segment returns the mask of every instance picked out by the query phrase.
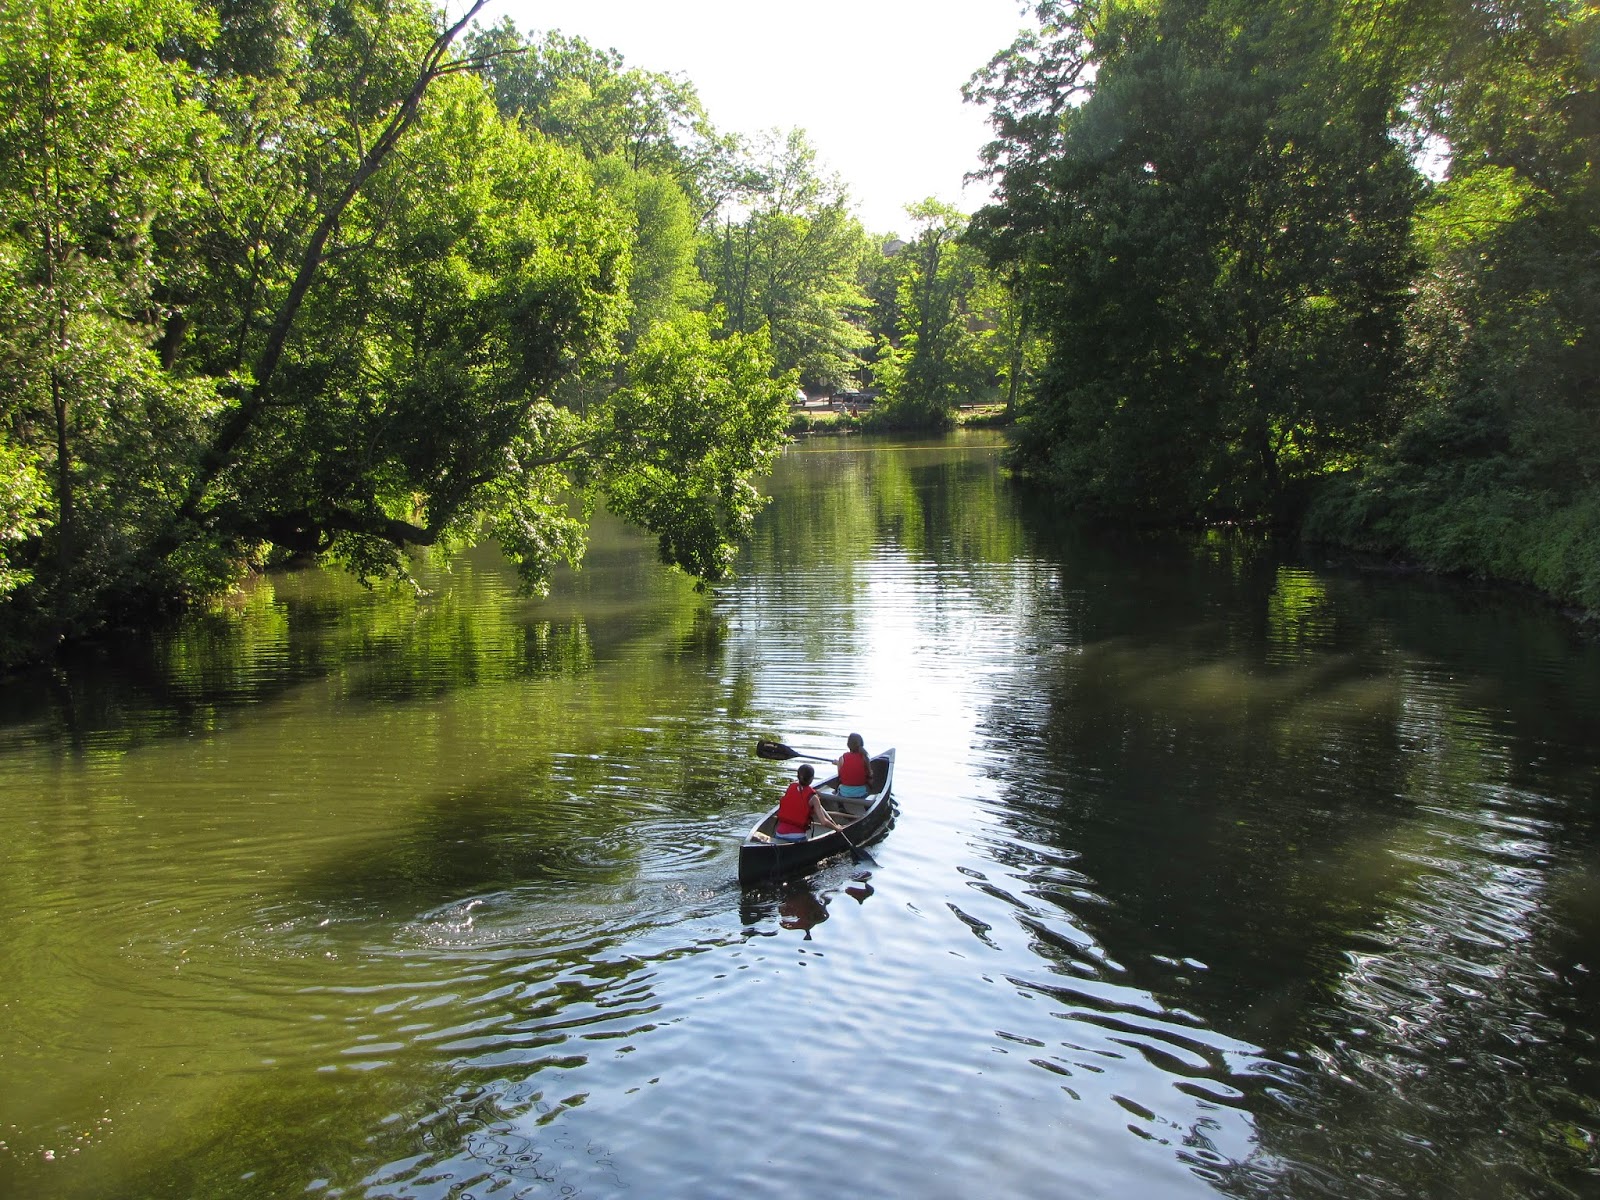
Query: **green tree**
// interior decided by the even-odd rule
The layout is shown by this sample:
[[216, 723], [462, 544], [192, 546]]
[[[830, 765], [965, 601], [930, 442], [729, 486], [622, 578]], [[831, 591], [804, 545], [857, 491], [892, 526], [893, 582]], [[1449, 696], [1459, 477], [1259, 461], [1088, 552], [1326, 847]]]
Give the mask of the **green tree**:
[[993, 279], [978, 250], [966, 241], [967, 217], [949, 205], [931, 198], [905, 208], [914, 228], [914, 238], [895, 255], [897, 289], [896, 300], [898, 344], [878, 362], [875, 376], [889, 398], [887, 406], [874, 414], [875, 424], [924, 428], [947, 428], [953, 425], [956, 404], [991, 389], [998, 370], [986, 352], [997, 331], [995, 307], [1004, 300], [992, 287]]
[[1600, 102], [1595, 60], [1600, 18], [1593, 6], [1532, 0], [1493, 4], [1425, 3], [1410, 4], [1403, 29], [1383, 28], [1376, 35], [1418, 99], [1411, 112], [1418, 136], [1445, 161], [1446, 173], [1421, 210], [1414, 237], [1424, 262], [1410, 335], [1418, 386], [1399, 431], [1325, 497], [1312, 514], [1312, 535], [1418, 560], [1432, 567], [1527, 581], [1555, 596], [1600, 611], [1600, 413], [1592, 387], [1600, 366], [1600, 190], [1595, 169]]
[[54, 0], [44, 5], [7, 0], [0, 7], [0, 377], [0, 564], [0, 592], [32, 579], [38, 586], [22, 603], [50, 610], [57, 632], [67, 632], [83, 593], [98, 585], [158, 519], [163, 493], [176, 482], [163, 451], [167, 438], [189, 436], [217, 402], [212, 385], [163, 373], [154, 348], [161, 333], [159, 286], [164, 240], [190, 220], [203, 199], [192, 148], [216, 136], [216, 124], [193, 100], [190, 72], [158, 51], [169, 38], [207, 36], [206, 27], [181, 0], [143, 4]]
[[541, 38], [520, 34], [509, 18], [493, 28], [474, 31], [467, 43], [469, 55], [479, 61], [502, 114], [579, 151], [592, 161], [615, 157], [634, 170], [675, 179], [690, 201], [696, 226], [707, 220], [740, 178], [738, 140], [715, 130], [691, 82], [677, 76], [628, 66], [618, 51], [598, 49], [582, 39], [551, 30]]
[[977, 79], [971, 94], [994, 103], [997, 140], [988, 151], [1004, 200], [980, 215], [980, 234], [996, 261], [1015, 263], [1052, 351], [1031, 411], [1024, 419], [1020, 462], [1057, 481], [1079, 507], [1161, 519], [1282, 520], [1300, 510], [1310, 485], [1380, 434], [1403, 369], [1403, 318], [1411, 265], [1407, 237], [1418, 178], [1392, 133], [1396, 97], [1343, 70], [1334, 5], [1248, 5], [1227, 0], [1166, 0], [1145, 6], [1042, 4], [1043, 35], [1022, 40]]
[[[604, 497], [663, 537], [664, 554], [706, 579], [720, 576], [760, 499], [749, 482], [781, 440], [774, 405], [786, 386], [760, 338], [715, 340], [687, 307], [694, 294], [685, 195], [672, 177], [626, 165], [626, 186], [605, 187], [615, 156], [589, 160], [500, 115], [473, 62], [452, 49], [478, 4], [451, 21], [419, 0], [230, 0], [204, 21], [183, 0], [6, 8], [0, 186], [0, 640], [38, 636], [43, 615], [56, 633], [84, 632], [105, 621], [147, 622], [167, 605], [215, 594], [250, 564], [288, 553], [333, 555], [365, 578], [405, 575], [407, 549], [498, 536], [536, 590], [550, 565], [582, 554], [586, 501]], [[560, 383], [585, 372], [623, 384], [563, 400]], [[635, 339], [637, 361], [618, 368], [618, 346]], [[635, 250], [650, 270], [630, 281]]]
[[[631, 346], [652, 324], [707, 305], [709, 290], [697, 273], [696, 238], [699, 226], [722, 197], [736, 144], [714, 130], [691, 84], [674, 76], [628, 67], [618, 52], [597, 50], [582, 39], [551, 32], [540, 38], [520, 34], [509, 19], [490, 29], [475, 31], [467, 42], [493, 92], [499, 111], [527, 131], [579, 151], [592, 163], [597, 184], [633, 217], [629, 295], [632, 307], [626, 343]], [[587, 383], [587, 390], [612, 384], [608, 378]]]
[[673, 321], [685, 312], [705, 309], [710, 292], [698, 271], [696, 229], [689, 198], [671, 177], [629, 168], [617, 158], [605, 158], [592, 166], [597, 185], [627, 212], [632, 229], [628, 291], [630, 303], [628, 346], [633, 344], [654, 324]]
[[864, 232], [849, 210], [848, 194], [840, 182], [822, 178], [816, 171], [816, 153], [799, 130], [792, 130], [752, 171], [755, 181], [739, 198], [739, 212], [727, 211], [702, 241], [701, 266], [730, 329], [744, 334], [767, 328], [779, 369], [798, 371], [803, 382], [823, 386], [849, 385], [860, 365], [859, 352], [869, 341], [861, 326], [867, 304], [858, 282], [859, 264], [867, 248]]
[[753, 475], [767, 471], [782, 440], [794, 377], [774, 377], [772, 356], [763, 331], [750, 334], [715, 332], [707, 314], [690, 313], [652, 328], [627, 361], [627, 381], [610, 396], [602, 421], [604, 461], [598, 476], [614, 513], [658, 534], [661, 560], [682, 565], [705, 581], [720, 579], [731, 566], [735, 542], [747, 538], [755, 515], [766, 502], [753, 485]]

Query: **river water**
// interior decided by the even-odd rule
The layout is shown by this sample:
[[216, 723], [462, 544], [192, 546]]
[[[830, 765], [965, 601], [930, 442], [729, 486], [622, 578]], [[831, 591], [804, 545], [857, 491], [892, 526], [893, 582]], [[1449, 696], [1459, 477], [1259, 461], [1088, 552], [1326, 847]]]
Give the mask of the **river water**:
[[[1566, 1197], [1600, 1193], [1600, 748], [1600, 650], [1538, 602], [1494, 590], [1362, 572], [1228, 537], [1139, 540], [1074, 531], [1002, 479], [994, 437], [968, 434], [932, 444], [830, 439], [790, 449], [737, 580], [709, 598], [655, 564], [650, 542], [602, 521], [585, 570], [524, 601], [492, 549], [418, 568], [426, 596], [363, 590], [337, 572], [278, 573], [171, 637], [108, 662], [5, 685], [0, 710], [0, 1196], [37, 1198], [200, 1197]], [[898, 752], [896, 823], [863, 863], [837, 862], [791, 887], [746, 892], [735, 883], [736, 841], [792, 773], [752, 754], [758, 737], [831, 756], [851, 730]]]

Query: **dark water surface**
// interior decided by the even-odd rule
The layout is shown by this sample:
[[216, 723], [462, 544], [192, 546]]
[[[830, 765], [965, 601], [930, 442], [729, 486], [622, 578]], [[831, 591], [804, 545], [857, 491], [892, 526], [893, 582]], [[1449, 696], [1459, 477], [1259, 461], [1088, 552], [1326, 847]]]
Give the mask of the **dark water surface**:
[[[655, 566], [649, 543], [604, 525], [586, 568], [543, 601], [519, 601], [493, 552], [422, 570], [422, 601], [313, 571], [269, 577], [220, 612], [124, 663], [5, 685], [0, 710], [0, 1197], [213, 1197], [1571, 1197], [1600, 1195], [1600, 748], [1600, 651], [1535, 602], [1473, 588], [1359, 574], [1223, 538], [1131, 543], [1070, 533], [1007, 488], [993, 439], [974, 435], [933, 445], [833, 441], [788, 452], [738, 582], [709, 600]], [[763, 735], [832, 754], [850, 729], [899, 752], [897, 823], [866, 864], [839, 863], [782, 892], [740, 892], [733, 846], [789, 773], [751, 753]]]

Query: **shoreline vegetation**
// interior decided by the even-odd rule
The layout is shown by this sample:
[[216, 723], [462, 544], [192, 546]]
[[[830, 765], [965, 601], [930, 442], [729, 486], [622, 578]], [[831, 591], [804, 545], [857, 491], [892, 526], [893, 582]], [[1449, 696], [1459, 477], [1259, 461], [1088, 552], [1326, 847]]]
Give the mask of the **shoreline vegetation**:
[[1600, 99], [1595, 58], [1600, 9], [1555, 2], [1481, 4], [1428, 0], [1397, 10], [1362, 4], [1161, 0], [1153, 4], [1039, 3], [1039, 32], [1022, 37], [975, 77], [968, 95], [989, 105], [996, 136], [984, 156], [999, 198], [975, 216], [970, 235], [1015, 282], [1048, 352], [1017, 421], [1016, 469], [1052, 486], [1072, 510], [1096, 520], [1269, 526], [1295, 537], [1437, 572], [1528, 586], [1591, 621], [1600, 609], [1600, 195], [1595, 160]]
[[[903, 230], [867, 231], [801, 129], [750, 140], [720, 131], [689, 80], [634, 65], [571, 34], [478, 23], [483, 0], [447, 13], [426, 0], [64, 0], [0, 6], [0, 666], [37, 660], [61, 645], [159, 625], [224, 595], [250, 571], [314, 557], [371, 582], [406, 582], [411, 552], [496, 538], [535, 595], [555, 565], [579, 563], [596, 503], [656, 536], [661, 559], [710, 586], [725, 576], [762, 503], [756, 483], [790, 435], [1004, 425], [1013, 469], [1090, 523], [1258, 528], [1400, 564], [1532, 588], [1592, 622], [1600, 607], [1600, 174], [1594, 164], [1600, 12], [1551, 0], [1492, 5], [1426, 0], [1406, 8], [1234, 0], [1042, 1], [1030, 29], [977, 70], [966, 90], [995, 130], [979, 168], [995, 198], [973, 215], [932, 199], [907, 204]], [[793, 411], [795, 395], [871, 395], [855, 412]]]
[[[791, 437], [813, 435], [843, 435], [869, 432], [886, 427], [875, 424], [871, 410], [851, 412], [848, 408], [814, 407], [792, 409], [786, 431]], [[1005, 429], [1014, 422], [1003, 403], [979, 403], [959, 406], [951, 415], [951, 428], [962, 429], [994, 428]]]

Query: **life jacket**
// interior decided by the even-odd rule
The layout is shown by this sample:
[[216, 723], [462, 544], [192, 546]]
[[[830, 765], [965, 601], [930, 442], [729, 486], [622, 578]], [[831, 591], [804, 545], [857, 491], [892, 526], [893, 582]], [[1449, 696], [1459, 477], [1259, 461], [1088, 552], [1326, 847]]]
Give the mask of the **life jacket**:
[[781, 834], [807, 833], [811, 823], [811, 801], [816, 789], [795, 781], [790, 783], [779, 804], [776, 832]]
[[847, 751], [841, 758], [839, 765], [838, 782], [840, 786], [870, 786], [870, 761], [864, 752]]

